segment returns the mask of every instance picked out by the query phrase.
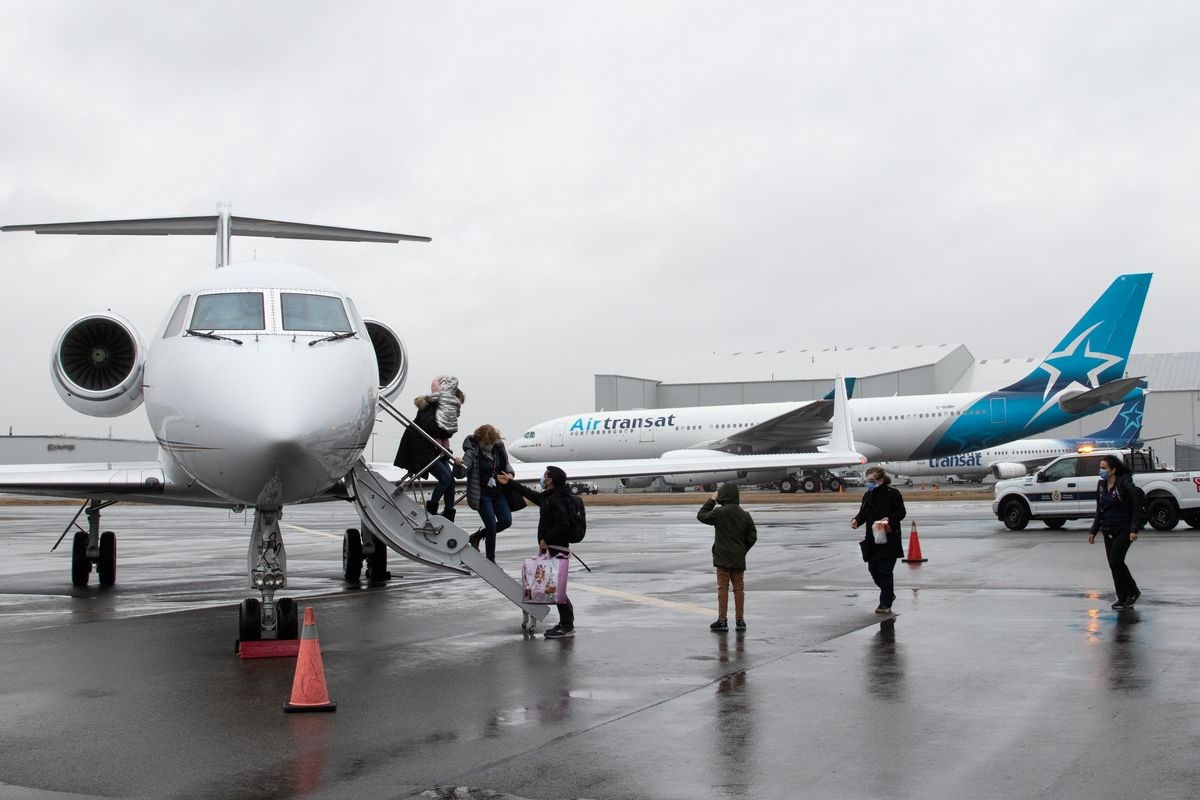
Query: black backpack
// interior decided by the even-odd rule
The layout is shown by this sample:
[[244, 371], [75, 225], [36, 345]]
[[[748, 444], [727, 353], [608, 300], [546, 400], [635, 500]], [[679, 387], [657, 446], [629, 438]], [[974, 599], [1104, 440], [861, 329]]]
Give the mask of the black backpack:
[[1148, 504], [1147, 496], [1141, 487], [1131, 481], [1133, 492], [1136, 499], [1134, 507], [1131, 511], [1131, 518], [1133, 525], [1140, 529], [1146, 524], [1149, 519]]
[[585, 539], [586, 527], [586, 510], [582, 498], [576, 495], [567, 494], [568, 514], [571, 524], [571, 529], [569, 535], [569, 542], [574, 545]]

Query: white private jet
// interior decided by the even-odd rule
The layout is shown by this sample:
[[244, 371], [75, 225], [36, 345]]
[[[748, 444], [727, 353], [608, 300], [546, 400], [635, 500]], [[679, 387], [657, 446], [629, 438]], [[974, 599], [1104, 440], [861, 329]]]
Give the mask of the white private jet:
[[[80, 413], [107, 418], [131, 412], [143, 403], [161, 452], [155, 462], [122, 464], [18, 465], [0, 467], [0, 492], [78, 498], [85, 501], [66, 530], [86, 511], [89, 529], [74, 533], [71, 561], [72, 584], [86, 587], [94, 567], [102, 587], [116, 580], [116, 535], [100, 529], [100, 510], [118, 501], [254, 509], [247, 565], [251, 584], [262, 597], [243, 600], [238, 611], [240, 640], [297, 638], [298, 618], [295, 599], [274, 597], [286, 584], [286, 558], [279, 522], [287, 504], [344, 499], [356, 503], [363, 528], [345, 531], [342, 568], [347, 581], [358, 581], [365, 560], [369, 579], [386, 578], [387, 546], [419, 562], [484, 579], [522, 609], [529, 630], [546, 614], [546, 607], [523, 604], [520, 585], [471, 547], [465, 532], [443, 517], [430, 514], [388, 477], [401, 477], [390, 467], [375, 471], [361, 459], [379, 408], [407, 423], [388, 401], [404, 388], [408, 358], [403, 340], [385, 323], [361, 317], [352, 300], [325, 278], [299, 266], [269, 262], [229, 263], [231, 235], [375, 242], [430, 241], [427, 237], [237, 217], [222, 203], [214, 216], [4, 226], [0, 230], [47, 234], [216, 235], [218, 268], [179, 293], [148, 348], [130, 321], [105, 310], [70, 322], [53, 345], [51, 379], [62, 400]], [[844, 385], [838, 400], [833, 445], [824, 453], [746, 457], [696, 450], [670, 464], [671, 471], [687, 472], [774, 467], [785, 462], [829, 467], [865, 462], [852, 448]], [[592, 463], [566, 461], [560, 464], [573, 478], [659, 473], [666, 469], [661, 458]], [[528, 465], [518, 470], [518, 480], [537, 480], [544, 465]]]

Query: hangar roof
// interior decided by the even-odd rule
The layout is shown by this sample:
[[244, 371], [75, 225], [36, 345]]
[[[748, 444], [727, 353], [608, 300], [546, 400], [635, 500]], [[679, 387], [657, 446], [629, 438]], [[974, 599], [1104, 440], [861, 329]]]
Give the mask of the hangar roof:
[[863, 377], [929, 366], [940, 361], [961, 347], [967, 352], [962, 344], [910, 345], [882, 345], [834, 345], [772, 350], [714, 352], [694, 361], [677, 362], [657, 376], [662, 383], [721, 383], [784, 380], [826, 380], [840, 372], [848, 377]]

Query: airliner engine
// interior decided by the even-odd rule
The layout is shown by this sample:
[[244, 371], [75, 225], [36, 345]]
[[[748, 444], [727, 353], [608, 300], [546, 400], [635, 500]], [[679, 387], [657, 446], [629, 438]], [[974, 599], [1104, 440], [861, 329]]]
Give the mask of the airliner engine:
[[387, 399], [392, 399], [403, 389], [406, 382], [408, 367], [407, 351], [403, 341], [387, 324], [374, 319], [364, 319], [376, 356], [379, 374], [380, 393]]
[[137, 330], [128, 320], [109, 311], [85, 316], [69, 324], [59, 336], [52, 353], [51, 364], [52, 383], [61, 398], [73, 410], [96, 417], [116, 417], [136, 409], [143, 401], [143, 373], [145, 349]]
[[1025, 465], [1018, 463], [997, 463], [992, 465], [991, 472], [998, 479], [1007, 479], [1024, 477], [1027, 473]]
[[626, 488], [643, 489], [648, 488], [658, 479], [654, 476], [644, 476], [642, 477], [626, 477], [620, 479], [621, 485]]

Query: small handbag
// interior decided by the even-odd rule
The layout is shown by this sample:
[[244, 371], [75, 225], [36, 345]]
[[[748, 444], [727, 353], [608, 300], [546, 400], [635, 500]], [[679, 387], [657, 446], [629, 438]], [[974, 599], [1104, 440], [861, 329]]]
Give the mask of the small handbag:
[[525, 498], [515, 487], [512, 481], [503, 485], [503, 492], [510, 510], [512, 512], [520, 510], [526, 507], [527, 503]]

